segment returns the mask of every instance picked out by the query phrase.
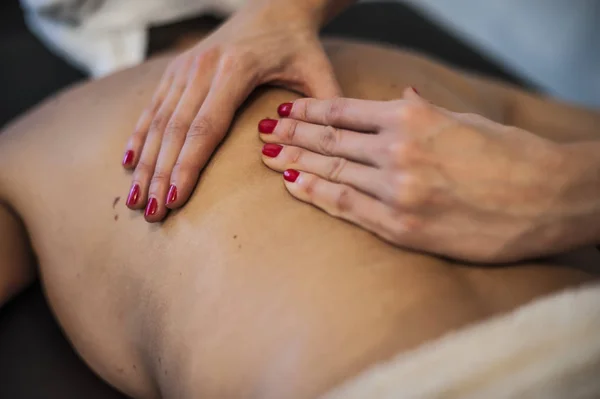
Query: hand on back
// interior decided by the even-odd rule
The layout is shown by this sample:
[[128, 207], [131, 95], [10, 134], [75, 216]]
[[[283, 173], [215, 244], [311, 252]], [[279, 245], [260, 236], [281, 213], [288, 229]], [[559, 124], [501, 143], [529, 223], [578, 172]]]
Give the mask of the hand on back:
[[150, 222], [161, 221], [169, 210], [185, 205], [196, 184], [201, 171], [217, 146], [224, 138], [237, 109], [257, 86], [267, 83], [280, 85], [312, 97], [327, 98], [338, 96], [340, 91], [331, 66], [318, 38], [318, 23], [313, 16], [297, 7], [294, 2], [278, 2], [261, 6], [249, 5], [240, 11], [207, 38], [172, 61], [161, 80], [151, 102], [141, 116], [134, 131], [127, 144], [123, 161], [124, 168], [134, 169], [132, 183], [127, 202], [130, 209], [145, 209], [145, 219]]
[[561, 166], [565, 164], [558, 145], [524, 130], [494, 122], [476, 114], [455, 113], [431, 104], [409, 87], [401, 100], [383, 102], [340, 98], [330, 100], [302, 99], [280, 106], [280, 120], [264, 120], [259, 123], [260, 138], [267, 143], [263, 149], [263, 160], [267, 166], [284, 174], [285, 186], [294, 197], [314, 205], [332, 215], [350, 221], [396, 245], [469, 261], [486, 262], [501, 262], [541, 255], [560, 249], [548, 241], [563, 222], [566, 193], [562, 191], [568, 178]]

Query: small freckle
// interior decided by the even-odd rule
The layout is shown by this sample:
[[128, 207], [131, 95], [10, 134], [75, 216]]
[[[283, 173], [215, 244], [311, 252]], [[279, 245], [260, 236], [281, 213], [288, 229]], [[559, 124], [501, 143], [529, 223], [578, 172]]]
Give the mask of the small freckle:
[[167, 374], [168, 376], [168, 373], [166, 369], [164, 372], [165, 377]]
[[135, 370], [137, 370], [137, 368], [135, 364], [133, 366], [134, 371]]
[[114, 215], [114, 220], [117, 221], [118, 221], [119, 217], [119, 215]]
[[239, 246], [238, 244], [238, 249], [241, 249], [242, 248], [241, 243]]
[[239, 236], [235, 235], [234, 234], [233, 239], [237, 239], [237, 237]]
[[118, 373], [123, 374], [124, 372], [125, 371], [121, 368], [119, 368], [117, 369]]
[[122, 197], [119, 196], [115, 197], [115, 198], [112, 205], [113, 209], [114, 209], [120, 200], [121, 198]]

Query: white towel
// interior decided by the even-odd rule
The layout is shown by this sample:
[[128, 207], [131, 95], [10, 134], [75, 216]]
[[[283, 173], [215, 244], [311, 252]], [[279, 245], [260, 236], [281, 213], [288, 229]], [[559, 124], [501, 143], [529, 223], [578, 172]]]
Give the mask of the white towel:
[[450, 334], [414, 350], [397, 356], [389, 361], [375, 366], [352, 379], [321, 399], [447, 399], [600, 399], [600, 284], [596, 283], [558, 293], [538, 300], [508, 314], [499, 316]]
[[148, 30], [151, 25], [158, 25], [209, 12], [222, 16], [226, 16], [238, 9], [246, 0], [21, 0], [27, 22], [31, 30], [41, 38], [49, 47], [72, 63], [88, 72], [92, 77], [99, 77], [127, 67], [139, 64], [144, 60], [148, 39]]

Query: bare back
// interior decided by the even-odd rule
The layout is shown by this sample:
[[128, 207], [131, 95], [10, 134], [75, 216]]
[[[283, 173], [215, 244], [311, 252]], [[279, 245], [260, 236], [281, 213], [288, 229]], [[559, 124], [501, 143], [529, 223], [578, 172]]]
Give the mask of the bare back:
[[[255, 94], [238, 116], [227, 139], [202, 175], [198, 188], [189, 203], [158, 226], [145, 223], [141, 214], [126, 209], [123, 196], [130, 183], [130, 175], [120, 167], [121, 149], [170, 58], [163, 58], [99, 81], [71, 89], [44, 104], [0, 134], [0, 197], [23, 218], [40, 264], [40, 272], [50, 304], [66, 334], [84, 360], [107, 381], [129, 395], [147, 397], [252, 397], [271, 398], [308, 397], [320, 394], [372, 364], [462, 326], [511, 309], [538, 296], [592, 279], [594, 275], [577, 268], [600, 258], [592, 250], [559, 260], [496, 268], [460, 265], [387, 245], [363, 230], [332, 218], [288, 196], [279, 175], [262, 166], [256, 125], [261, 118], [276, 116], [276, 106], [297, 96], [283, 90], [267, 89]], [[406, 85], [417, 85], [427, 99], [452, 110], [476, 112], [502, 122], [513, 114], [505, 92], [475, 79], [468, 79], [421, 58], [387, 49], [338, 42], [328, 48], [346, 96], [375, 99], [397, 99]], [[572, 139], [586, 138], [584, 128]]]

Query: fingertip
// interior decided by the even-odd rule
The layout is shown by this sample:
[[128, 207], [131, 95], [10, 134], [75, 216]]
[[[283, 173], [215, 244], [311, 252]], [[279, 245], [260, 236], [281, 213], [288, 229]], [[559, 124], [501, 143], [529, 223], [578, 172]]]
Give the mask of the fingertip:
[[279, 105], [277, 109], [277, 112], [280, 117], [288, 117], [291, 113], [293, 107], [293, 103], [291, 102], [287, 102]]
[[192, 194], [197, 183], [199, 174], [192, 174], [188, 171], [178, 170], [177, 165], [172, 174], [172, 178], [165, 200], [165, 205], [167, 209], [174, 210], [180, 208], [187, 202]]
[[148, 201], [144, 210], [144, 219], [149, 223], [157, 223], [162, 221], [166, 217], [168, 210], [166, 207], [162, 206], [160, 201], [157, 197], [151, 196]]
[[134, 163], [135, 155], [134, 151], [130, 149], [129, 149], [125, 151], [122, 161], [122, 166], [127, 169], [131, 169], [134, 167]]
[[167, 195], [166, 204], [164, 204], [168, 207], [173, 206], [177, 202], [178, 196], [178, 190], [176, 185], [175, 184], [171, 184], [168, 191]]
[[288, 169], [283, 172], [283, 177], [286, 182], [291, 183], [296, 183], [297, 180], [300, 175], [300, 172], [294, 169]]
[[414, 101], [420, 99], [420, 95], [418, 89], [413, 86], [409, 86], [404, 89], [403, 94], [403, 99], [408, 100], [412, 100]]

